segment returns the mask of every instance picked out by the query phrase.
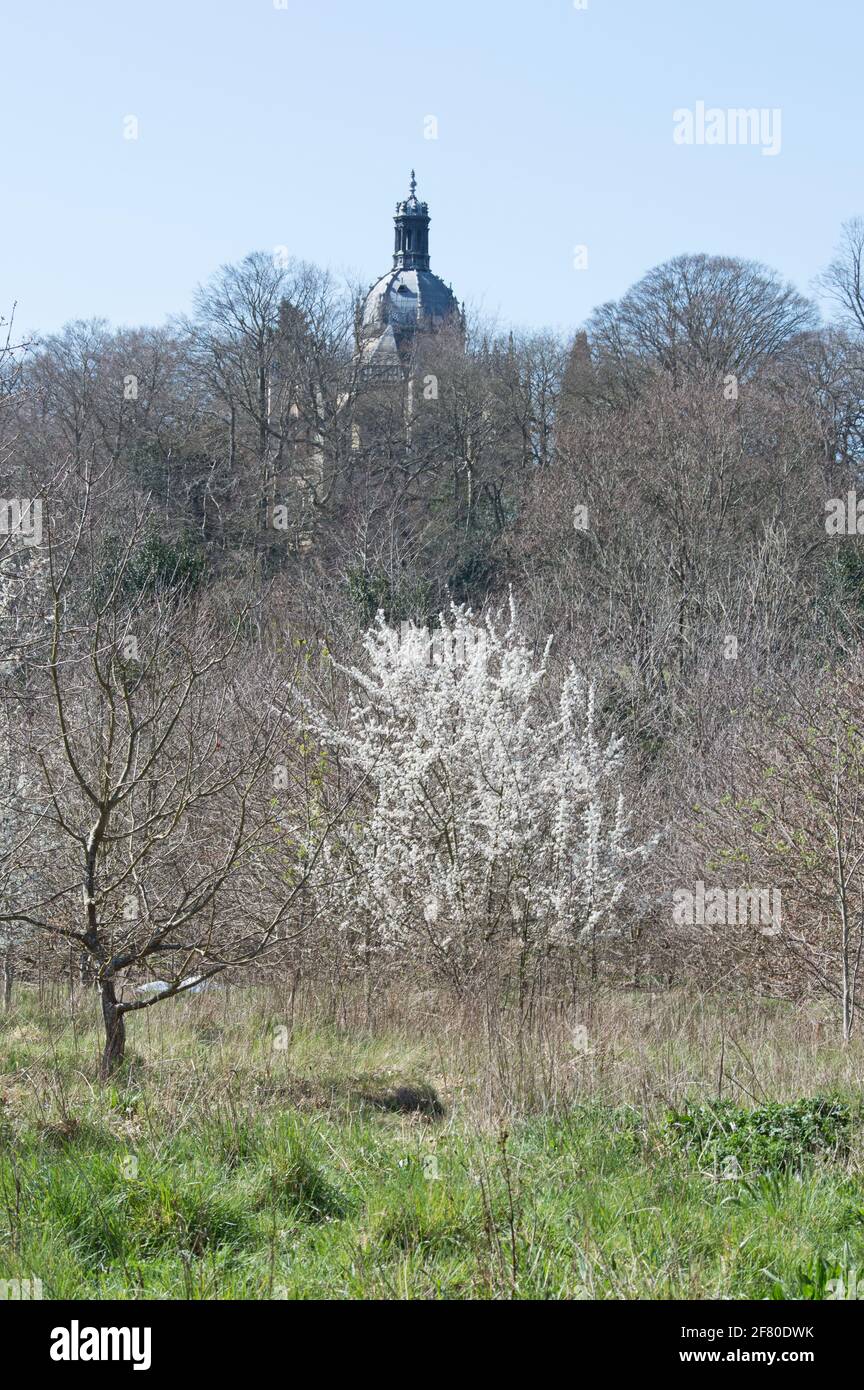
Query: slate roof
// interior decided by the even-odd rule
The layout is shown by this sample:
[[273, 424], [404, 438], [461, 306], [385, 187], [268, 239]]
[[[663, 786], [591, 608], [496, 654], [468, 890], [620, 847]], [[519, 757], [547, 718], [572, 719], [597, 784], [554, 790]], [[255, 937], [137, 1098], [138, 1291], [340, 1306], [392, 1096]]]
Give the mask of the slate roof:
[[362, 336], [378, 335], [390, 324], [398, 331], [435, 330], [460, 311], [452, 290], [432, 271], [416, 270], [390, 270], [371, 288], [365, 300], [362, 318]]

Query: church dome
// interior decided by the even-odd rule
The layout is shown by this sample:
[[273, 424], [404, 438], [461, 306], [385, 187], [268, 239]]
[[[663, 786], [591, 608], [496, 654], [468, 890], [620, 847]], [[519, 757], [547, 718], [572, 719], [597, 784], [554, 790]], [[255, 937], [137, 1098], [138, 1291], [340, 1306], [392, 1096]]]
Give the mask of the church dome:
[[459, 305], [451, 289], [430, 270], [428, 231], [430, 219], [427, 204], [416, 198], [416, 180], [412, 169], [410, 195], [396, 205], [393, 267], [371, 287], [364, 301], [358, 327], [359, 344], [364, 364], [371, 367], [398, 367], [408, 356], [417, 333], [433, 333], [448, 325], [462, 326]]
[[362, 317], [362, 328], [365, 333], [380, 333], [391, 323], [395, 329], [433, 331], [459, 313], [458, 303], [451, 289], [430, 270], [394, 269], [383, 276], [370, 290], [365, 300]]

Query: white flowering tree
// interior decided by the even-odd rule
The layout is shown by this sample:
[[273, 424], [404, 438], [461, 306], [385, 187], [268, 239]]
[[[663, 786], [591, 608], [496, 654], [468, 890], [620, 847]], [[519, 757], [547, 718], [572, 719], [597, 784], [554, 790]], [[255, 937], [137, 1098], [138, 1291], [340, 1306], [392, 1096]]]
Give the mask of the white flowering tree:
[[381, 615], [365, 639], [366, 665], [345, 670], [351, 691], [345, 717], [316, 720], [318, 736], [364, 789], [365, 813], [357, 803], [327, 855], [341, 858], [341, 873], [328, 866], [328, 885], [339, 885], [341, 926], [372, 973], [388, 958], [405, 957], [442, 967], [463, 987], [485, 970], [497, 975], [515, 963], [521, 992], [527, 985], [531, 965], [562, 949], [573, 970], [603, 933], [614, 933], [629, 863], [647, 849], [630, 845], [621, 781], [623, 749], [617, 738], [604, 743], [597, 731], [593, 691], [573, 669], [554, 687], [547, 668], [549, 644], [538, 660], [520, 637], [512, 601], [508, 618], [479, 620], [455, 605], [434, 633], [409, 623], [392, 629]]

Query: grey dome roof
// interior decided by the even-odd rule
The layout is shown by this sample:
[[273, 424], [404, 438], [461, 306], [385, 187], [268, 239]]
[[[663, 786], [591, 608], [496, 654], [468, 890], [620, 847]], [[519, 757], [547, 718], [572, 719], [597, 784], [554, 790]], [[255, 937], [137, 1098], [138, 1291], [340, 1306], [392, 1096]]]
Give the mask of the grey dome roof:
[[429, 269], [429, 206], [416, 198], [416, 178], [412, 169], [409, 198], [399, 201], [394, 219], [394, 244], [393, 267], [371, 287], [365, 299], [357, 328], [358, 347], [362, 364], [371, 371], [400, 371], [410, 363], [417, 335], [432, 334], [449, 324], [462, 328], [461, 311], [452, 290]]
[[375, 336], [391, 325], [396, 332], [434, 330], [459, 313], [458, 303], [451, 289], [437, 276], [429, 270], [397, 269], [388, 272], [371, 288], [365, 300], [362, 317], [362, 336]]

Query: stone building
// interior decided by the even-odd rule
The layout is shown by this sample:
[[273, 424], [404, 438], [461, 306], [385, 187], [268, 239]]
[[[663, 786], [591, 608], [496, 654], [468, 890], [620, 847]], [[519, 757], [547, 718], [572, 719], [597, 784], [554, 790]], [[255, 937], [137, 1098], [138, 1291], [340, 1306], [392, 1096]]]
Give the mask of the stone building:
[[[416, 178], [412, 169], [409, 196], [395, 205], [393, 267], [371, 286], [356, 311], [354, 360], [345, 366], [332, 410], [318, 390], [311, 408], [308, 400], [302, 413], [295, 401], [288, 410], [289, 420], [298, 422], [291, 445], [285, 452], [290, 465], [283, 475], [284, 506], [276, 509], [280, 526], [292, 533], [297, 550], [313, 549], [317, 510], [331, 493], [335, 474], [346, 476], [348, 458], [358, 460], [368, 442], [382, 439], [382, 418], [389, 420], [391, 430], [395, 401], [398, 439], [390, 435], [388, 449], [410, 447], [418, 403], [437, 377], [422, 374], [426, 371], [438, 372], [441, 358], [453, 351], [463, 355], [465, 343], [465, 315], [450, 287], [430, 270], [428, 205], [416, 197]], [[285, 315], [295, 312], [287, 305]]]

